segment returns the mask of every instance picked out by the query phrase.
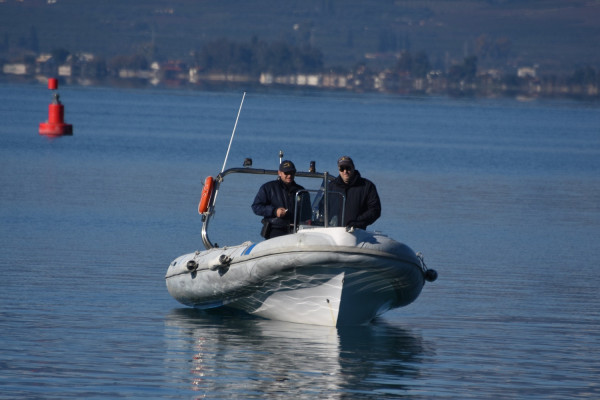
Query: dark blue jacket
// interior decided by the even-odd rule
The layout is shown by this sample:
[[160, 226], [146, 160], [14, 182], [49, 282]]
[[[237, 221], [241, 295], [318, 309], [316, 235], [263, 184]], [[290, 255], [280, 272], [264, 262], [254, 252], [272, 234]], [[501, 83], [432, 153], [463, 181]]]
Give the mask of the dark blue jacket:
[[346, 199], [344, 217], [344, 222], [346, 226], [351, 226], [365, 230], [367, 226], [374, 223], [381, 216], [381, 203], [375, 185], [367, 179], [362, 178], [358, 170], [355, 170], [355, 174], [348, 184], [344, 183], [340, 175], [330, 183], [329, 190], [340, 192], [345, 195]]
[[[304, 188], [294, 182], [287, 185], [279, 179], [271, 181], [264, 184], [260, 187], [258, 192], [251, 207], [253, 211], [256, 215], [262, 216], [269, 220], [275, 227], [287, 227], [292, 224], [294, 220], [295, 204], [295, 195], [298, 190], [303, 190]], [[289, 210], [283, 218], [278, 218], [275, 216], [276, 210], [281, 207]]]

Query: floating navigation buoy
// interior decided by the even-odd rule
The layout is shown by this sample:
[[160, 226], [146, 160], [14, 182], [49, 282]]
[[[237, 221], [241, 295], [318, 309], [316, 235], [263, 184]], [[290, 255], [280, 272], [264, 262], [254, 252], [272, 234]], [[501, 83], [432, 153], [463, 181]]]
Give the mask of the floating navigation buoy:
[[[54, 91], [52, 104], [49, 104], [48, 119], [47, 121], [39, 124], [39, 134], [49, 136], [73, 135], [73, 128], [71, 124], [66, 124], [64, 121], [64, 105], [60, 102], [58, 93]], [[48, 78], [48, 89], [55, 91], [58, 89], [58, 82], [56, 78]]]

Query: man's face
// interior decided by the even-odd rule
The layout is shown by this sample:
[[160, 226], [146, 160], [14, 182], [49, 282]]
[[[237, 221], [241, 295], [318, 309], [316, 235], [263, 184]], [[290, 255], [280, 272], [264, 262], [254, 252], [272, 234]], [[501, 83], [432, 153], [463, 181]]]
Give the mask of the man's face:
[[348, 184], [351, 179], [354, 173], [354, 169], [350, 166], [340, 166], [339, 168], [340, 176], [344, 182], [344, 183]]
[[290, 183], [295, 180], [294, 179], [295, 174], [294, 172], [290, 172], [286, 173], [281, 171], [278, 171], [278, 174], [281, 180], [285, 183]]

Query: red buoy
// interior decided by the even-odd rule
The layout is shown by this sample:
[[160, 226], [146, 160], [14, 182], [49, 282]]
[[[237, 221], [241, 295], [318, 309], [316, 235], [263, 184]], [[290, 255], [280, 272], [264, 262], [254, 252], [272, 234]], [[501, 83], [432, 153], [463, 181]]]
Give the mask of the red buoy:
[[49, 78], [48, 81], [48, 89], [53, 90], [57, 90], [58, 86], [58, 82], [56, 78]]
[[[72, 135], [73, 131], [72, 125], [64, 123], [64, 105], [60, 102], [58, 93], [54, 93], [53, 103], [49, 104], [48, 119], [47, 121], [39, 124], [39, 134], [49, 136], [53, 136]], [[48, 78], [48, 89], [53, 90], [57, 90], [58, 86], [57, 78]]]

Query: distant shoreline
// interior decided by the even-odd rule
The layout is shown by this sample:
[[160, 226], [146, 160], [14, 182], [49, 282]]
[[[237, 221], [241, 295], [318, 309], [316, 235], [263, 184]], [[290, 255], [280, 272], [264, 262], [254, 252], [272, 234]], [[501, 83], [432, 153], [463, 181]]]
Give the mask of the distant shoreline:
[[[191, 82], [184, 80], [175, 80], [152, 82], [148, 79], [132, 78], [80, 79], [72, 77], [58, 77], [60, 86], [103, 87], [143, 90], [147, 89], [215, 91], [230, 90], [252, 90], [256, 92], [277, 92], [281, 93], [298, 92], [317, 92], [396, 95], [411, 97], [430, 97], [443, 96], [451, 98], [511, 98], [522, 101], [528, 101], [538, 99], [570, 99], [580, 101], [595, 102], [600, 101], [600, 97], [597, 86], [565, 85], [544, 88], [541, 83], [530, 85], [523, 89], [507, 87], [479, 87], [476, 83], [472, 83], [465, 87], [457, 87], [450, 85], [441, 85], [431, 88], [417, 90], [410, 87], [402, 89], [393, 90], [358, 87], [332, 87], [315, 85], [287, 84], [262, 84], [257, 81], [200, 80], [196, 82]], [[30, 76], [0, 74], [0, 84], [33, 84], [46, 86], [49, 77], [40, 75]]]

